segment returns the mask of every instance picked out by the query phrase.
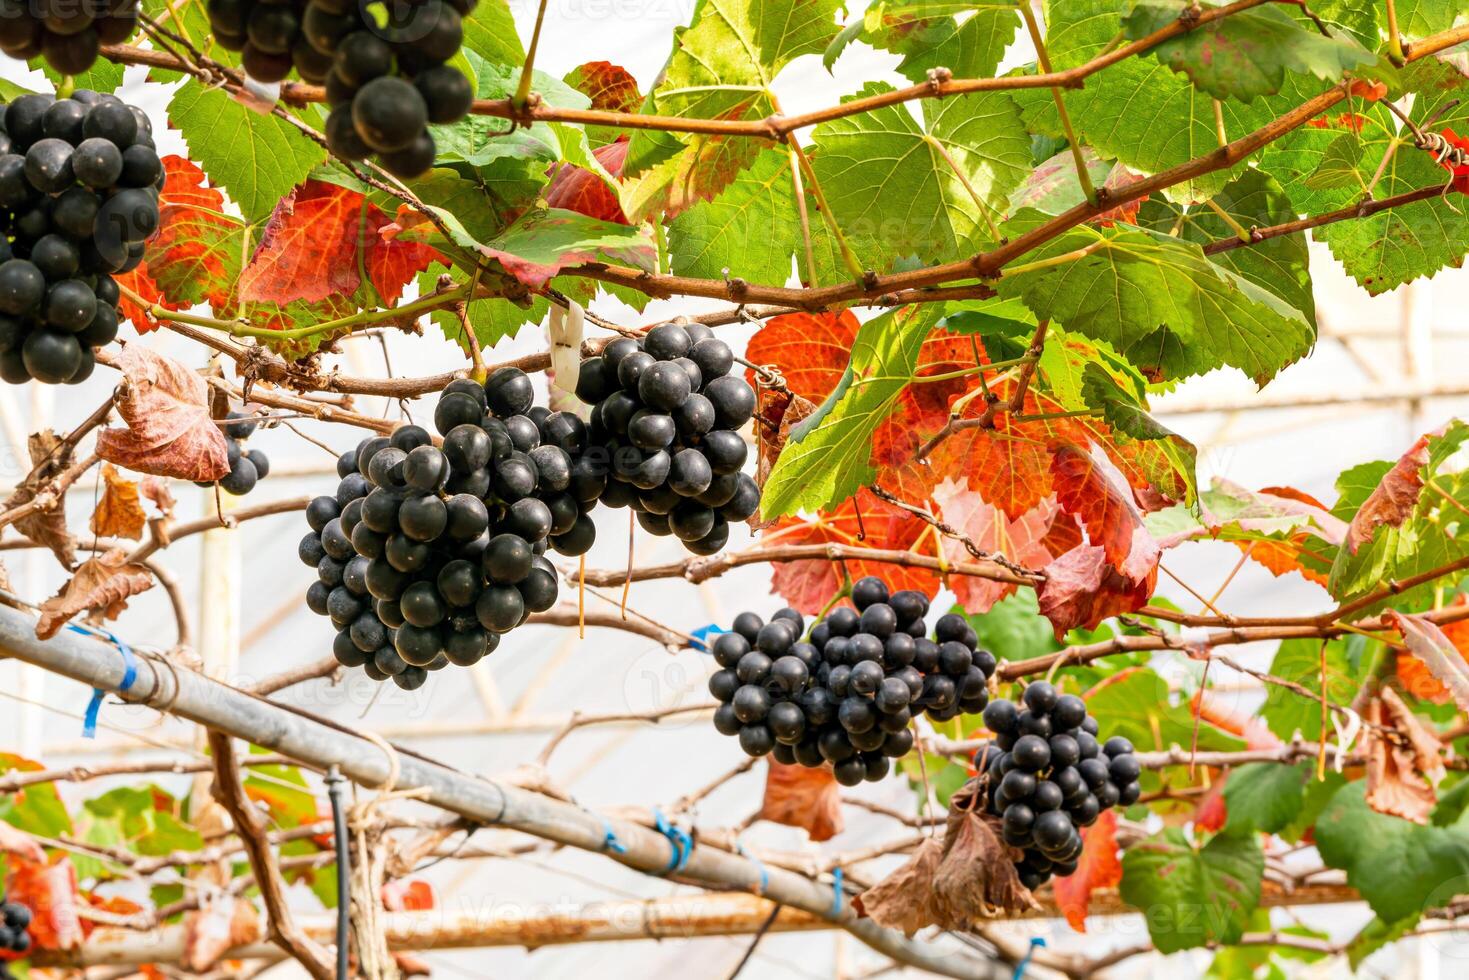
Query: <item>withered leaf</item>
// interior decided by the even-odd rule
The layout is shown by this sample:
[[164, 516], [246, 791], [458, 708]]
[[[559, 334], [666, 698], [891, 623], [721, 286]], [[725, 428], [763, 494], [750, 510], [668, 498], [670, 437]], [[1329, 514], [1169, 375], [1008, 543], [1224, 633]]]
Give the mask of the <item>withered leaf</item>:
[[102, 493], [90, 522], [91, 530], [99, 536], [121, 537], [136, 540], [140, 539], [146, 519], [140, 500], [140, 488], [138, 483], [124, 477], [116, 467], [106, 462], [101, 471], [103, 486]]
[[[1368, 733], [1367, 754], [1366, 802], [1372, 809], [1426, 825], [1436, 802], [1436, 792], [1418, 768], [1414, 750], [1391, 742], [1373, 727]], [[1370, 703], [1366, 712], [1368, 721], [1379, 726], [1392, 717], [1393, 712], [1385, 707], [1384, 698], [1380, 695]]]
[[181, 964], [191, 971], [203, 973], [212, 969], [230, 948], [252, 944], [262, 937], [260, 917], [253, 903], [226, 893], [202, 908], [188, 912], [184, 918], [185, 942]]
[[127, 598], [152, 588], [153, 578], [144, 566], [126, 561], [126, 554], [120, 549], [113, 549], [100, 556], [88, 559], [79, 566], [71, 579], [64, 584], [56, 595], [41, 603], [42, 612], [36, 627], [36, 634], [41, 639], [50, 639], [73, 616], [85, 610], [97, 610], [104, 618], [115, 619], [126, 607]]
[[968, 810], [974, 794], [961, 792], [952, 797], [941, 860], [934, 876], [932, 901], [936, 924], [949, 929], [971, 929], [977, 920], [1012, 916], [1019, 912], [1038, 907], [1031, 894], [1020, 882], [1013, 862], [1019, 855], [1002, 842], [999, 818], [982, 811], [982, 805]]
[[[61, 451], [63, 441], [52, 430], [46, 429], [28, 436], [28, 452], [34, 468], [4, 503], [4, 508], [8, 509], [31, 502], [70, 458], [69, 454]], [[14, 522], [17, 531], [30, 540], [48, 547], [66, 568], [75, 566], [75, 540], [67, 529], [64, 508], [59, 501], [55, 506], [36, 511]]]
[[840, 800], [840, 787], [827, 767], [813, 769], [798, 765], [786, 765], [770, 759], [762, 805], [756, 818], [805, 829], [813, 841], [820, 842], [829, 839], [845, 829]]
[[933, 836], [922, 841], [909, 860], [853, 900], [859, 914], [868, 917], [881, 926], [901, 930], [909, 937], [937, 920], [933, 905], [933, 881], [944, 851], [944, 844]]
[[197, 373], [180, 363], [137, 344], [129, 344], [117, 359], [127, 381], [116, 401], [117, 410], [127, 424], [125, 428], [105, 428], [97, 434], [97, 452], [102, 458], [137, 472], [204, 482], [220, 479], [229, 472], [226, 441], [210, 414], [209, 387]]
[[140, 481], [140, 490], [143, 497], [153, 503], [164, 519], [171, 519], [176, 502], [166, 480], [149, 474]]

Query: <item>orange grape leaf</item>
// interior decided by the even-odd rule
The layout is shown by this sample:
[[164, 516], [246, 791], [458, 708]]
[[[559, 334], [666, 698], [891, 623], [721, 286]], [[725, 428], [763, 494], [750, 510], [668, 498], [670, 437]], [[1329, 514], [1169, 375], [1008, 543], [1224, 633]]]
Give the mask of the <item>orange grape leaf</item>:
[[125, 428], [105, 428], [98, 433], [96, 449], [101, 458], [137, 472], [196, 481], [214, 481], [230, 472], [225, 439], [210, 415], [207, 385], [197, 373], [180, 363], [137, 344], [129, 344], [117, 360], [126, 382], [116, 400], [117, 410], [127, 424]]
[[[842, 544], [860, 548], [905, 551], [915, 548], [920, 538], [929, 532], [929, 525], [920, 518], [886, 502], [864, 488], [834, 511], [820, 513], [811, 522], [795, 518], [784, 518], [762, 537], [761, 547], [806, 544]], [[836, 563], [822, 558], [775, 562], [771, 588], [802, 613], [817, 613], [841, 588], [843, 567], [854, 581], [869, 574], [882, 577], [893, 591], [912, 588], [932, 597], [940, 586], [937, 573], [928, 569], [903, 566], [865, 558]]]
[[1228, 804], [1223, 792], [1225, 781], [1220, 780], [1211, 787], [1195, 810], [1194, 821], [1196, 829], [1212, 832], [1220, 831], [1228, 823]]
[[1062, 641], [1071, 628], [1093, 628], [1107, 618], [1135, 610], [1146, 604], [1156, 584], [1158, 552], [1152, 549], [1152, 565], [1138, 578], [1121, 572], [1107, 561], [1104, 550], [1098, 546], [1082, 544], [1057, 558], [1043, 569], [1046, 577], [1036, 588], [1040, 613], [1051, 621], [1057, 641]]
[[[745, 358], [755, 364], [774, 368], [781, 374], [788, 390], [817, 404], [821, 403], [840, 382], [860, 325], [856, 317], [849, 309], [835, 313], [791, 313], [770, 318], [751, 338], [746, 349]], [[753, 387], [759, 381], [753, 370], [747, 369], [746, 378]]]
[[1073, 444], [1060, 444], [1050, 448], [1052, 477], [1058, 500], [1065, 511], [1075, 515], [1087, 531], [1089, 540], [1102, 548], [1109, 563], [1120, 569], [1129, 569], [1136, 553], [1146, 563], [1150, 546], [1156, 556], [1156, 545], [1146, 530], [1130, 495], [1123, 496], [1094, 457]]
[[6, 900], [26, 906], [33, 913], [29, 930], [35, 947], [47, 950], [77, 949], [84, 938], [78, 908], [80, 902], [76, 872], [68, 857], [60, 856], [52, 864], [15, 857], [10, 861], [6, 884]]
[[[230, 301], [243, 261], [245, 223], [227, 214], [222, 193], [208, 184], [202, 169], [182, 156], [164, 156], [165, 182], [159, 198], [159, 229], [146, 245], [145, 259], [146, 271], [168, 308], [183, 309], [203, 302], [220, 309]], [[148, 290], [137, 290], [149, 299]]]
[[1080, 834], [1084, 847], [1075, 872], [1068, 876], [1054, 879], [1053, 892], [1058, 906], [1071, 926], [1079, 932], [1086, 932], [1086, 919], [1091, 894], [1094, 890], [1114, 887], [1120, 883], [1122, 874], [1116, 839], [1117, 814], [1115, 809], [1108, 809], [1099, 816], [1095, 823], [1081, 829]]
[[102, 536], [121, 537], [136, 540], [140, 539], [147, 518], [141, 505], [139, 484], [122, 476], [118, 469], [110, 463], [104, 463], [101, 469], [103, 490], [91, 520], [91, 528], [94, 534]]
[[1424, 667], [1446, 688], [1450, 696], [1462, 710], [1469, 710], [1469, 665], [1455, 645], [1439, 626], [1424, 617], [1388, 610], [1383, 615], [1384, 623], [1401, 632], [1409, 653], [1423, 663]]
[[840, 802], [840, 787], [828, 767], [810, 768], [799, 765], [786, 765], [769, 759], [762, 805], [755, 818], [800, 828], [806, 830], [811, 840], [817, 842], [825, 841], [842, 832], [844, 823]]
[[[1396, 659], [1396, 675], [1404, 690], [1412, 696], [1438, 704], [1445, 704], [1452, 700], [1448, 688], [1436, 678], [1423, 661], [1414, 656], [1398, 655]], [[1469, 619], [1440, 625], [1441, 631], [1462, 659], [1469, 648]], [[1469, 603], [1469, 596], [1459, 592], [1448, 605], [1449, 608], [1461, 608]]]
[[431, 884], [420, 879], [410, 879], [398, 878], [387, 882], [382, 887], [382, 896], [384, 907], [391, 911], [427, 911], [436, 908], [436, 896]]
[[126, 561], [126, 554], [120, 549], [113, 549], [100, 556], [87, 559], [79, 565], [72, 578], [64, 583], [56, 595], [43, 602], [35, 633], [41, 639], [49, 639], [73, 616], [85, 610], [97, 610], [104, 619], [115, 619], [126, 607], [126, 599], [152, 587], [153, 578], [144, 566]]

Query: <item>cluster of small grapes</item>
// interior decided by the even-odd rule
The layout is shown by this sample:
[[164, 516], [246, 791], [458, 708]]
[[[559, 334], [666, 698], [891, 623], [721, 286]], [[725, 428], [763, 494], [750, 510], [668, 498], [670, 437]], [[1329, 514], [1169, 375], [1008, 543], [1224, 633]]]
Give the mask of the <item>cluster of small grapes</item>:
[[446, 63], [460, 51], [464, 20], [477, 0], [435, 0], [382, 6], [339, 0], [207, 0], [208, 17], [222, 46], [242, 53], [242, 62], [249, 75], [263, 82], [283, 81], [294, 67], [302, 79], [324, 85], [331, 110], [324, 130], [332, 151], [347, 160], [362, 160], [375, 153], [382, 167], [404, 179], [418, 176], [432, 167], [436, 147], [427, 125], [452, 123], [466, 116], [474, 97], [470, 83], [460, 70]]
[[[4, 894], [0, 892], [0, 951], [16, 954], [25, 954], [30, 949], [31, 941], [28, 929], [32, 919], [32, 913], [26, 905], [6, 901]], [[4, 961], [0, 959], [0, 978], [7, 980], [11, 977]]]
[[949, 613], [936, 620], [933, 639], [928, 639], [924, 619], [930, 604], [923, 594], [908, 589], [891, 594], [878, 578], [866, 577], [853, 584], [852, 607], [837, 607], [801, 641], [805, 621], [795, 610], [782, 609], [767, 623], [748, 611], [735, 618], [732, 631], [716, 637], [711, 651], [722, 668], [710, 677], [709, 690], [721, 703], [713, 718], [718, 732], [738, 736], [742, 749], [752, 757], [771, 753], [780, 762], [815, 767], [831, 762], [836, 779], [845, 786], [881, 779], [889, 770], [888, 759], [904, 756], [913, 746], [912, 717], [925, 712], [938, 721], [983, 710], [988, 703], [987, 682], [997, 664], [992, 654], [977, 648], [977, 636], [963, 617]]
[[753, 417], [755, 394], [745, 379], [729, 373], [734, 362], [730, 347], [703, 325], [671, 323], [656, 326], [640, 339], [620, 338], [608, 344], [600, 356], [584, 360], [577, 383], [577, 397], [594, 406], [589, 427], [591, 441], [609, 476], [600, 500], [611, 507], [632, 507], [642, 528], [656, 535], [678, 537], [689, 551], [701, 555], [715, 554], [727, 543], [730, 523], [748, 519], [759, 508], [760, 488], [742, 469], [749, 450], [737, 430]]
[[0, 51], [13, 58], [25, 61], [42, 55], [60, 75], [77, 75], [89, 69], [98, 56], [100, 45], [122, 43], [132, 36], [138, 25], [139, 0], [0, 0]]
[[1140, 767], [1129, 740], [1115, 735], [1103, 745], [1097, 741], [1098, 722], [1087, 714], [1085, 702], [1075, 695], [1059, 695], [1052, 684], [1039, 680], [1028, 685], [1023, 695], [1024, 708], [1009, 700], [994, 700], [983, 712], [984, 724], [996, 738], [976, 753], [975, 765], [989, 774], [988, 810], [1002, 819], [1004, 842], [1023, 850], [1024, 859], [1016, 865], [1021, 883], [1033, 890], [1054, 875], [1060, 877], [1074, 873], [1083, 845], [1078, 829], [1095, 822], [1101, 812], [1119, 804], [1127, 807], [1138, 800]]
[[80, 89], [68, 99], [36, 94], [23, 95], [4, 108], [0, 147], [0, 379], [17, 385], [33, 378], [46, 383], [78, 383], [89, 376], [95, 365], [93, 349], [111, 342], [117, 335], [119, 290], [111, 275], [135, 267], [142, 259], [144, 242], [158, 227], [163, 169], [146, 115], [112, 96]]
[[[260, 449], [245, 450], [242, 444], [257, 428], [258, 422], [246, 413], [230, 412], [227, 417], [231, 421], [223, 427], [230, 467], [229, 473], [218, 481], [220, 488], [234, 496], [242, 496], [253, 490], [258, 481], [269, 475], [269, 459]], [[214, 485], [207, 482], [196, 482], [197, 486], [206, 487]]]
[[496, 649], [502, 635], [557, 601], [556, 570], [543, 555], [548, 545], [565, 554], [583, 554], [594, 542], [595, 528], [574, 491], [574, 449], [585, 442], [585, 427], [577, 417], [533, 408], [531, 379], [517, 369], [501, 369], [483, 385], [465, 379], [447, 385], [434, 415], [443, 448], [420, 426], [404, 425], [387, 438], [370, 438], [338, 459], [340, 482], [335, 495], [318, 497], [306, 509], [312, 530], [300, 541], [299, 557], [319, 573], [306, 595], [309, 608], [330, 618], [338, 631], [332, 650], [343, 666], [360, 666], [376, 681], [390, 677], [406, 691], [422, 686], [429, 672], [453, 664], [469, 667]]

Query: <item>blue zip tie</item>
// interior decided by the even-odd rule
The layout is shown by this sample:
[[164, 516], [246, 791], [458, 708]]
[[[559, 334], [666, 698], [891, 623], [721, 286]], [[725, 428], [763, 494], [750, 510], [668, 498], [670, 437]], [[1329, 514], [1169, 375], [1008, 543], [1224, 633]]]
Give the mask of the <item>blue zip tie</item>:
[[659, 808], [654, 808], [655, 829], [669, 840], [671, 851], [670, 862], [661, 874], [666, 875], [685, 867], [694, 846], [693, 841], [689, 834], [680, 827], [670, 824]]
[[756, 895], [762, 897], [768, 887], [768, 871], [763, 863], [754, 854], [747, 851], [742, 841], [737, 841], [737, 852], [755, 865], [760, 875], [760, 881]]
[[1046, 941], [1044, 937], [1031, 937], [1029, 948], [1024, 956], [1017, 964], [1012, 976], [1012, 980], [1022, 980], [1037, 947], [1046, 947]]
[[834, 897], [830, 915], [834, 918], [840, 915], [843, 909], [844, 877], [842, 868], [838, 865], [833, 871], [833, 887]]
[[[137, 662], [129, 646], [113, 634], [104, 630], [95, 631], [84, 629], [74, 624], [68, 623], [68, 629], [85, 636], [93, 637], [95, 633], [100, 633], [114, 644], [123, 658], [125, 670], [119, 689], [119, 693], [128, 691], [137, 678]], [[82, 737], [95, 740], [100, 708], [107, 692], [100, 688], [94, 688], [92, 696], [84, 713]]]
[[625, 854], [627, 850], [625, 845], [618, 839], [608, 819], [603, 816], [602, 821], [605, 835], [603, 845], [603, 851], [611, 851], [618, 854]]
[[703, 652], [707, 652], [710, 638], [728, 631], [715, 624], [710, 624], [691, 631], [690, 635], [694, 638], [688, 645], [693, 649]]

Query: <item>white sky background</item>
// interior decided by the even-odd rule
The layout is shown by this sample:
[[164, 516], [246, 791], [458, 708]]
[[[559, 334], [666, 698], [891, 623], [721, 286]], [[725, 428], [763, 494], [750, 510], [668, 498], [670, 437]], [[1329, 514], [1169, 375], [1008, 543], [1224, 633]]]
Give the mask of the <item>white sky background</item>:
[[[1177, 416], [1164, 421], [1200, 446], [1201, 482], [1217, 474], [1250, 487], [1290, 484], [1331, 501], [1336, 472], [1360, 461], [1398, 456], [1418, 434], [1462, 408], [1461, 400], [1420, 403], [1410, 418], [1400, 405]], [[708, 660], [690, 652], [673, 657], [628, 634], [592, 630], [583, 643], [570, 631], [528, 627], [512, 634], [484, 666], [496, 699], [523, 721], [703, 701]], [[568, 738], [553, 758], [552, 773], [588, 806], [668, 803], [741, 761], [737, 745], [702, 722], [637, 730], [593, 731]], [[451, 667], [411, 695], [355, 677], [340, 688], [308, 687], [288, 697], [345, 722], [393, 732], [409, 725], [439, 733], [405, 740], [453, 765], [490, 775], [534, 757], [547, 734], [465, 734], [491, 713], [470, 674]], [[331, 628], [298, 600], [314, 575], [295, 558], [295, 543], [307, 528], [298, 514], [251, 522], [230, 538], [244, 574], [238, 611], [241, 677], [259, 677], [329, 653]], [[1323, 332], [1394, 332], [1406, 320], [1439, 336], [1414, 348], [1417, 376], [1423, 383], [1464, 383], [1469, 327], [1469, 277], [1457, 269], [1375, 300], [1356, 288], [1320, 248], [1313, 264]], [[445, 862], [428, 873], [445, 905], [533, 911], [552, 905], [672, 893], [676, 886], [625, 870], [598, 856], [562, 853], [535, 867], [525, 862]], [[724, 977], [749, 943], [733, 939], [453, 953], [429, 956], [438, 977]], [[629, 68], [646, 91], [667, 58], [673, 26], [688, 22], [690, 0], [556, 0], [548, 8], [538, 67], [558, 76], [588, 60], [609, 60]], [[58, 763], [78, 749], [79, 715], [89, 692], [70, 682], [0, 663], [0, 747]], [[768, 594], [769, 568], [756, 565], [697, 587], [676, 580], [633, 587], [630, 606], [680, 630], [723, 622], [747, 607], [767, 615], [784, 603]], [[1367, 391], [1404, 375], [1404, 344], [1392, 336], [1360, 340], [1364, 355], [1355, 360], [1338, 342], [1323, 340], [1312, 358], [1285, 371], [1265, 395]], [[819, 933], [766, 937], [746, 977], [799, 978], [857, 974], [878, 962], [849, 936]], [[790, 113], [828, 105], [877, 76], [902, 85], [894, 57], [853, 44], [829, 76], [815, 56], [792, 63], [776, 86]], [[0, 387], [0, 422], [11, 439], [44, 424], [69, 430], [103, 399], [114, 378], [105, 368], [81, 388]], [[275, 470], [245, 502], [332, 491], [334, 476], [291, 477], [289, 473], [330, 463], [325, 453], [283, 429], [257, 434], [250, 446], [266, 450]], [[1277, 580], [1252, 564], [1242, 569], [1219, 601], [1224, 609], [1252, 616], [1324, 609], [1325, 594], [1297, 577]], [[1145, 938], [1140, 919], [1095, 920], [1087, 937], [1060, 923], [1028, 923], [1015, 929], [1045, 935], [1052, 946], [1096, 952]], [[1240, 553], [1231, 545], [1194, 544], [1165, 556], [1168, 568], [1207, 596], [1221, 586]], [[393, 369], [400, 374], [427, 374], [463, 364], [459, 350], [428, 326], [423, 337], [389, 337]], [[100, 741], [133, 753], [147, 750], [137, 742], [188, 735], [185, 726], [159, 723], [154, 713], [109, 704]], [[759, 768], [706, 799], [699, 815], [712, 826], [730, 826], [758, 807], [762, 776]], [[172, 618], [161, 594], [136, 598], [116, 629], [137, 643], [172, 644]], [[51, 593], [64, 577], [49, 555], [13, 551], [3, 556], [17, 591], [36, 600]], [[1379, 976], [1448, 976], [1462, 971], [1427, 944], [1421, 952], [1409, 945], [1371, 961]], [[162, 152], [185, 152], [177, 134], [163, 131], [166, 89], [144, 83], [142, 69], [129, 69], [123, 95], [150, 111]], [[587, 567], [621, 567], [627, 560], [626, 513], [599, 512], [600, 538]], [[163, 552], [191, 600], [196, 635], [200, 627], [200, 536]], [[848, 849], [902, 833], [893, 823], [848, 807], [848, 831], [825, 848]], [[1234, 373], [1188, 382], [1174, 400], [1248, 399], [1254, 386]], [[1133, 960], [1125, 975], [1195, 976], [1211, 958], [1198, 952], [1159, 961]], [[596, 311], [629, 324], [713, 307], [712, 302], [653, 302], [643, 317], [608, 299]], [[375, 341], [352, 341], [340, 361], [348, 374], [380, 373], [384, 356]], [[1360, 910], [1305, 910], [1303, 920], [1344, 936], [1364, 921]], [[801, 832], [761, 824], [748, 833], [755, 843], [793, 851], [808, 847]], [[678, 543], [638, 534], [635, 556], [639, 564], [682, 557]], [[914, 805], [905, 784], [893, 778], [856, 792], [901, 808]], [[543, 348], [543, 336], [534, 326], [488, 353], [492, 361]], [[89, 485], [72, 494], [67, 507], [73, 528], [83, 532], [94, 501]], [[213, 497], [186, 485], [176, 489], [183, 520], [204, 513]], [[143, 341], [198, 365], [201, 348], [157, 333]], [[340, 451], [360, 437], [325, 425], [302, 427]], [[11, 484], [29, 468], [12, 447], [0, 460], [0, 482]], [[1159, 591], [1192, 611], [1200, 604], [1164, 575]], [[511, 0], [523, 38], [528, 40], [535, 9], [523, 0]], [[0, 63], [4, 76], [37, 87], [44, 83], [7, 60]], [[1271, 648], [1245, 651], [1244, 660], [1266, 667]], [[749, 337], [749, 328], [720, 328], [737, 346]], [[413, 405], [415, 420], [431, 419], [431, 401]], [[398, 411], [366, 398], [365, 412]], [[188, 780], [159, 780], [183, 793]], [[3, 701], [17, 696], [48, 707]], [[1030, 60], [1017, 46], [1010, 61]]]

